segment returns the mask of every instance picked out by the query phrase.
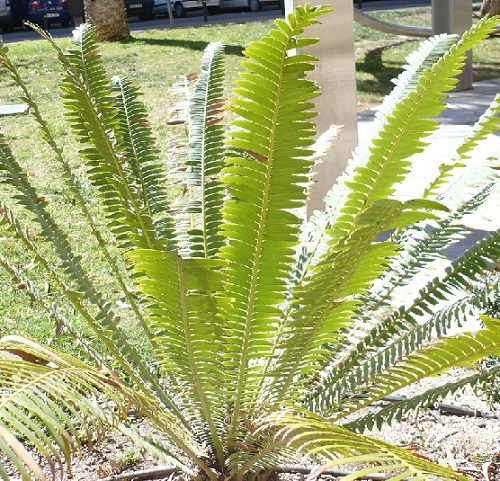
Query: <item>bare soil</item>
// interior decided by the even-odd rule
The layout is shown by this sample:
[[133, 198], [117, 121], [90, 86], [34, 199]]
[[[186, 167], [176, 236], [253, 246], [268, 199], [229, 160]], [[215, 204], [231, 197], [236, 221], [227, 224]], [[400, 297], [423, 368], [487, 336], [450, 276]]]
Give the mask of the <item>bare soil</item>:
[[[496, 411], [500, 406], [491, 405], [483, 392], [474, 393], [472, 389], [467, 390], [443, 400], [443, 404], [467, 408], [475, 412], [477, 416], [454, 415], [436, 408], [421, 411], [409, 417], [403, 422], [384, 427], [381, 432], [372, 432], [374, 436], [407, 448], [440, 464], [451, 467], [474, 479], [492, 481], [494, 479], [486, 479], [484, 471], [489, 463], [497, 459], [497, 454], [500, 450], [500, 410]], [[409, 397], [425, 391], [436, 385], [457, 380], [465, 375], [465, 369], [454, 369], [450, 373], [434, 378], [428, 378], [397, 393]], [[496, 417], [481, 417], [482, 412]]]

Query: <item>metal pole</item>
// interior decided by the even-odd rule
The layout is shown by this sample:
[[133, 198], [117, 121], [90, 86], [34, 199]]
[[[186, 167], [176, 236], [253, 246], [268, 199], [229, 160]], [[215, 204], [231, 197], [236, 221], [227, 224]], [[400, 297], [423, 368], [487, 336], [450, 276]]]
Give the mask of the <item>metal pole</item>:
[[[432, 11], [433, 33], [436, 34], [446, 33], [453, 34], [462, 34], [472, 26], [473, 0], [432, 0]], [[460, 91], [472, 89], [473, 72], [472, 67], [472, 52], [469, 52], [466, 62], [462, 72], [459, 76], [459, 82], [455, 88], [455, 91]]]
[[208, 10], [206, 0], [204, 0], [202, 1], [203, 7], [203, 14], [204, 22], [207, 23], [208, 21]]

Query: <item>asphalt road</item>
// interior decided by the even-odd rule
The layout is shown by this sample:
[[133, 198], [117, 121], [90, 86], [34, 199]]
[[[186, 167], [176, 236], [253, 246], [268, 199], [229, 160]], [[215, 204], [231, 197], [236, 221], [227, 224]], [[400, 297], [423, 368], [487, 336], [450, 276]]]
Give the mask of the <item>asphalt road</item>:
[[[208, 24], [220, 23], [241, 22], [270, 19], [275, 18], [281, 14], [278, 8], [271, 7], [267, 7], [259, 12], [230, 12], [213, 15], [208, 16]], [[362, 10], [367, 11], [390, 9], [405, 8], [430, 5], [431, 0], [381, 0], [373, 1], [361, 0]], [[168, 18], [164, 17], [158, 17], [148, 21], [141, 22], [133, 18], [129, 19], [131, 32], [156, 28], [170, 28]], [[185, 18], [175, 18], [175, 25], [179, 27], [188, 26], [202, 26], [205, 22], [201, 11], [194, 11], [189, 13]], [[14, 32], [3, 35], [4, 43], [16, 42], [28, 39], [34, 39], [39, 38], [38, 34], [32, 31], [15, 30]], [[71, 35], [72, 28], [60, 28], [57, 26], [53, 26], [50, 31], [52, 37], [65, 37]]]

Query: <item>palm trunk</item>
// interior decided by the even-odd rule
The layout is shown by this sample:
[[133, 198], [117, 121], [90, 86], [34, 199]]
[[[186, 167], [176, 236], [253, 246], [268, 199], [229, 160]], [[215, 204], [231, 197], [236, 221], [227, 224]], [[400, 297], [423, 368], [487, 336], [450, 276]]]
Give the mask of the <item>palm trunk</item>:
[[99, 40], [114, 41], [121, 41], [130, 39], [130, 31], [127, 19], [126, 12], [123, 0], [84, 0], [85, 8], [86, 21], [94, 26], [96, 29]]

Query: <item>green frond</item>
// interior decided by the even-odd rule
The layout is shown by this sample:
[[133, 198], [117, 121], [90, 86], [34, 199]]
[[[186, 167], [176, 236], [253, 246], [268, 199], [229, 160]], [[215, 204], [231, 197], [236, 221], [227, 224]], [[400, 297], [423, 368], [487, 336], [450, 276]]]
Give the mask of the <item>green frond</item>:
[[491, 319], [485, 323], [486, 328], [472, 333], [466, 333], [442, 339], [435, 344], [409, 355], [402, 354], [402, 359], [380, 374], [371, 376], [369, 392], [347, 409], [345, 413], [356, 411], [362, 407], [370, 404], [386, 395], [426, 377], [433, 376], [441, 373], [453, 367], [469, 366], [482, 357], [500, 353], [500, 321]]
[[[25, 480], [32, 480], [31, 474], [21, 467], [26, 461], [24, 452], [15, 449], [16, 445], [15, 433], [22, 437], [23, 444], [32, 444], [47, 460], [53, 471], [57, 464], [65, 463], [69, 473], [71, 457], [78, 451], [79, 440], [86, 440], [91, 444], [96, 435], [98, 440], [108, 431], [119, 427], [126, 432], [127, 412], [131, 407], [157, 424], [168, 437], [172, 446], [182, 450], [191, 460], [198, 463], [200, 467], [206, 467], [200, 458], [205, 454], [202, 448], [183, 427], [181, 418], [160, 407], [155, 399], [139, 394], [136, 390], [127, 386], [112, 372], [100, 367], [94, 368], [68, 355], [59, 353], [26, 339], [15, 336], [0, 338], [0, 377], [2, 388], [0, 392], [0, 447], [10, 446], [12, 451], [5, 450], [10, 460], [21, 468]], [[170, 457], [187, 472], [190, 468], [177, 452]]]
[[248, 59], [242, 63], [245, 70], [236, 83], [235, 93], [239, 96], [230, 103], [229, 108], [238, 117], [233, 121], [228, 144], [242, 154], [227, 159], [223, 174], [223, 180], [230, 197], [224, 202], [222, 232], [228, 244], [220, 249], [220, 256], [228, 262], [227, 277], [223, 293], [224, 298], [231, 301], [231, 307], [223, 308], [227, 326], [227, 365], [233, 368], [227, 371], [227, 382], [234, 394], [235, 404], [231, 430], [234, 436], [240, 410], [249, 405], [257, 394], [260, 381], [259, 368], [264, 362], [280, 317], [280, 306], [286, 295], [286, 283], [298, 238], [300, 219], [294, 212], [305, 206], [307, 195], [303, 185], [309, 182], [311, 146], [314, 141], [314, 125], [310, 119], [314, 116], [312, 99], [318, 95], [318, 90], [314, 83], [306, 79], [306, 72], [312, 69], [313, 58], [307, 55], [290, 55], [290, 50], [314, 40], [299, 37], [305, 27], [316, 22], [318, 16], [327, 12], [329, 7], [299, 6], [288, 22], [276, 20], [277, 27], [259, 42], [254, 42], [244, 51]]
[[150, 305], [147, 309], [153, 329], [157, 334], [157, 343], [156, 356], [165, 371], [174, 374], [187, 389], [182, 389], [181, 394], [189, 408], [202, 413], [208, 428], [219, 462], [222, 458], [222, 446], [213, 417], [213, 413], [223, 409], [223, 374], [221, 354], [218, 342], [222, 334], [222, 322], [217, 313], [217, 299], [213, 294], [222, 290], [222, 273], [216, 270], [222, 267], [221, 261], [199, 258], [183, 259], [174, 252], [146, 250], [134, 250], [126, 256], [135, 263], [134, 271], [146, 274], [147, 277], [139, 277], [137, 283], [143, 295], [149, 296]]
[[[318, 366], [324, 366], [332, 356], [329, 343], [339, 343], [338, 351], [342, 351], [342, 331], [349, 327], [360, 297], [387, 267], [391, 258], [396, 254], [398, 246], [394, 245], [389, 242], [375, 242], [376, 238], [385, 230], [405, 225], [412, 220], [416, 222], [423, 218], [433, 215], [428, 212], [429, 208], [443, 208], [440, 204], [416, 200], [406, 203], [388, 199], [374, 204], [359, 215], [348, 239], [344, 239], [342, 247], [324, 255], [323, 259], [313, 267], [313, 276], [292, 292], [293, 296], [289, 302], [299, 307], [291, 310], [289, 322], [283, 331], [284, 342], [278, 348], [283, 351], [275, 367], [282, 380], [274, 382], [274, 388], [279, 392], [278, 399], [293, 392], [290, 387], [298, 374], [303, 376], [316, 371]], [[297, 388], [301, 383], [294, 382]]]
[[110, 228], [123, 247], [136, 246], [140, 247], [163, 248], [166, 240], [160, 238], [155, 225], [149, 213], [137, 181], [122, 159], [127, 154], [123, 144], [126, 133], [121, 133], [117, 103], [103, 69], [94, 29], [85, 23], [76, 30], [75, 40], [76, 46], [64, 54], [50, 37], [45, 36], [57, 52], [66, 73], [61, 83], [62, 96], [64, 100], [65, 114], [75, 135], [84, 146], [79, 152], [86, 161], [90, 181], [97, 188], [107, 215]]
[[[63, 53], [52, 41], [51, 43], [58, 53], [62, 65], [67, 69], [66, 80], [62, 84], [63, 92], [67, 89], [77, 89], [83, 87], [89, 98], [94, 99], [94, 108], [105, 129], [113, 129], [116, 124], [116, 108], [113, 96], [110, 90], [110, 83], [102, 62], [102, 57], [98, 45], [94, 28], [87, 24], [83, 24], [74, 30], [72, 41], [73, 47]], [[78, 128], [78, 134], [81, 138], [83, 143], [91, 143], [95, 127], [88, 130], [81, 124]], [[87, 108], [92, 116], [92, 109], [82, 103], [81, 108]]]
[[401, 422], [404, 416], [421, 408], [426, 408], [437, 403], [449, 395], [453, 395], [467, 387], [475, 388], [480, 387], [500, 374], [500, 366], [496, 366], [471, 375], [464, 377], [459, 380], [439, 386], [435, 386], [431, 389], [413, 397], [396, 402], [388, 406], [382, 408], [376, 412], [363, 416], [356, 420], [345, 424], [344, 427], [350, 430], [358, 432], [362, 432], [366, 430], [379, 429], [385, 424], [390, 424], [394, 422]]
[[[280, 471], [280, 467], [284, 465], [297, 454], [292, 448], [286, 447], [280, 439], [264, 436], [251, 436], [247, 434], [244, 440], [237, 443], [238, 449], [228, 456], [228, 464], [236, 480], [240, 481], [244, 480], [247, 475], [253, 475], [267, 471], [272, 473], [276, 473]], [[257, 429], [257, 423], [254, 429]]]
[[[386, 474], [388, 481], [398, 481], [402, 479], [415, 480], [428, 480], [437, 478], [454, 480], [467, 478], [446, 467], [438, 465], [422, 457], [417, 457], [410, 451], [370, 437], [354, 433], [323, 418], [301, 410], [285, 410], [262, 419], [260, 429], [273, 433], [276, 439], [280, 439], [283, 443], [299, 452], [319, 465], [310, 474], [317, 476], [326, 470], [340, 465], [345, 466], [353, 465], [353, 473], [346, 477], [350, 480], [360, 479], [367, 474], [376, 473]], [[368, 467], [359, 467], [360, 464]]]
[[414, 91], [409, 92], [407, 96], [396, 104], [394, 108], [385, 118], [384, 124], [372, 144], [370, 155], [365, 167], [359, 169], [359, 173], [353, 176], [351, 187], [357, 191], [367, 192], [364, 202], [369, 204], [394, 192], [393, 184], [403, 180], [408, 171], [408, 163], [405, 159], [414, 154], [422, 151], [426, 144], [422, 139], [429, 135], [438, 125], [436, 121], [430, 119], [440, 113], [445, 107], [444, 99], [447, 91], [451, 90], [458, 81], [456, 77], [464, 64], [467, 52], [493, 32], [495, 20], [481, 20], [468, 32], [437, 62], [428, 70], [423, 72]]
[[[221, 272], [216, 270], [223, 266], [219, 260], [183, 259], [173, 252], [146, 250], [135, 250], [128, 253], [127, 257], [135, 263], [134, 270], [146, 274], [145, 278], [140, 276], [136, 281], [143, 295], [147, 296], [150, 302], [147, 308], [148, 318], [158, 336], [162, 337], [162, 350], [156, 353], [166, 371], [175, 371], [191, 385], [199, 365], [208, 370], [203, 375], [205, 384], [219, 383], [220, 367], [218, 363], [218, 347], [216, 341], [220, 334], [221, 321], [217, 316], [217, 299], [209, 294], [220, 291], [223, 277]], [[200, 313], [207, 313], [211, 322], [203, 326]], [[204, 357], [203, 362], [196, 360], [196, 353], [190, 350], [194, 348]]]
[[346, 236], [356, 214], [367, 205], [394, 192], [394, 186], [405, 178], [408, 173], [409, 163], [408, 158], [417, 152], [421, 152], [426, 144], [422, 139], [437, 128], [437, 122], [430, 119], [444, 108], [444, 98], [457, 82], [456, 77], [465, 60], [465, 52], [490, 34], [495, 23], [494, 18], [488, 21], [481, 21], [455, 46], [436, 63], [434, 62], [440, 52], [450, 46], [451, 37], [441, 36], [422, 44], [419, 52], [409, 59], [405, 72], [398, 78], [396, 91], [385, 103], [380, 115], [377, 119], [377, 128], [372, 142], [365, 147], [361, 146], [355, 150], [353, 159], [348, 163], [345, 173], [337, 179], [336, 183], [325, 197], [326, 208], [325, 212], [315, 212], [306, 226], [309, 248], [301, 253], [300, 263], [306, 271], [323, 255], [330, 243], [328, 229], [337, 222], [340, 229], [344, 229]]
[[409, 94], [417, 89], [420, 78], [424, 71], [430, 70], [433, 66], [459, 39], [458, 35], [441, 34], [432, 37], [423, 41], [416, 50], [409, 54], [402, 72], [392, 82], [396, 85], [390, 94], [385, 97], [383, 103], [378, 109], [375, 121], [375, 132], [383, 125], [384, 116], [390, 114], [397, 102], [405, 98]]
[[8, 48], [4, 43], [2, 38], [0, 38], [0, 57], [2, 62], [2, 66], [10, 77], [21, 90], [22, 93], [20, 99], [28, 105], [30, 114], [34, 117], [38, 124], [42, 137], [48, 144], [54, 152], [57, 161], [61, 163], [64, 167], [66, 175], [70, 170], [69, 165], [63, 160], [62, 151], [55, 141], [51, 132], [49, 123], [43, 119], [39, 106], [33, 98], [17, 67], [12, 62], [8, 53]]
[[[17, 192], [11, 197], [26, 209], [25, 210], [33, 215], [33, 220], [38, 224], [45, 239], [51, 243], [61, 262], [62, 268], [73, 284], [73, 288], [79, 291], [85, 292], [89, 299], [98, 305], [102, 302], [98, 293], [93, 286], [81, 265], [79, 257], [73, 251], [66, 234], [61, 230], [48, 211], [46, 203], [38, 194], [30, 182], [27, 174], [14, 157], [5, 137], [0, 133], [0, 182], [12, 186]], [[4, 215], [10, 210], [6, 205]]]
[[213, 258], [223, 243], [223, 239], [219, 232], [222, 220], [221, 209], [225, 192], [220, 178], [225, 156], [225, 128], [222, 122], [224, 113], [223, 83], [224, 75], [223, 44], [213, 43], [208, 45], [201, 62], [201, 73], [190, 98], [189, 109], [189, 138], [186, 183], [188, 190], [188, 199], [186, 209], [188, 219], [187, 238], [185, 243], [188, 247], [187, 254], [192, 256]]
[[[425, 343], [447, 335], [451, 328], [485, 310], [493, 298], [497, 297], [500, 291], [498, 284], [474, 289], [462, 297], [439, 309], [426, 323], [416, 324], [405, 323], [395, 316], [369, 323], [371, 330], [363, 329], [365, 321], [359, 323], [358, 328], [366, 337], [359, 341], [355, 348], [346, 346], [346, 355], [333, 359], [330, 371], [320, 380], [308, 398], [307, 406], [312, 410], [328, 417], [336, 418], [342, 416], [339, 406], [345, 399], [353, 396], [382, 371], [388, 370], [403, 357], [422, 348]], [[357, 332], [348, 332], [347, 336], [356, 337]]]
[[214, 454], [212, 447], [208, 445], [196, 430], [196, 423], [187, 427], [178, 415], [153, 403], [144, 403], [142, 409], [142, 415], [151, 422], [152, 427], [157, 429], [160, 436], [156, 440], [154, 436], [143, 436], [140, 440], [137, 432], [133, 427], [122, 424], [119, 429], [140, 445], [147, 447], [153, 455], [158, 455], [160, 459], [168, 459], [185, 473], [190, 474], [198, 467], [212, 481], [217, 481], [217, 476], [212, 461]]
[[396, 257], [391, 262], [391, 268], [375, 283], [367, 296], [363, 300], [363, 310], [370, 313], [382, 308], [386, 308], [400, 299], [398, 293], [414, 282], [416, 278], [429, 271], [434, 263], [444, 257], [443, 251], [454, 243], [460, 241], [469, 233], [470, 229], [461, 224], [467, 216], [476, 212], [489, 197], [497, 182], [490, 182], [488, 185], [462, 203], [455, 209], [437, 221], [419, 223], [397, 232], [391, 239], [394, 244], [401, 246]]
[[[467, 254], [451, 263], [454, 268], [450, 268], [446, 277], [442, 279], [433, 279], [426, 288], [422, 288], [420, 292], [421, 297], [408, 302], [408, 307], [395, 308], [393, 313], [379, 320], [371, 320], [364, 316], [345, 333], [345, 339], [351, 339], [349, 343], [340, 343], [335, 350], [339, 356], [332, 355], [332, 362], [325, 375], [309, 395], [307, 405], [315, 411], [322, 412], [337, 405], [345, 396], [349, 396], [382, 371], [391, 369], [398, 360], [412, 352], [422, 348], [423, 343], [445, 335], [451, 326], [459, 325], [462, 320], [486, 308], [492, 292], [499, 292], [494, 283], [485, 287], [474, 286], [482, 277], [481, 273], [489, 269], [488, 264], [498, 257], [498, 234], [492, 233], [472, 248]], [[424, 313], [431, 317], [427, 322], [421, 322]], [[357, 338], [358, 342], [354, 345], [352, 340]], [[458, 299], [454, 299], [454, 293], [459, 295]]]
[[[145, 364], [135, 348], [131, 346], [125, 334], [119, 327], [116, 316], [111, 307], [110, 302], [104, 300], [99, 292], [95, 291], [90, 281], [81, 268], [78, 257], [68, 257], [67, 267], [81, 284], [70, 286], [54, 264], [42, 253], [5, 204], [1, 204], [0, 209], [0, 224], [5, 224], [33, 255], [35, 261], [43, 267], [65, 296], [69, 304], [79, 313], [114, 360], [130, 377], [143, 392], [150, 394], [152, 390], [167, 405], [176, 413], [178, 410], [168, 393], [164, 392], [156, 377]], [[75, 273], [84, 276], [83, 278], [76, 277]], [[138, 373], [137, 366], [144, 367]], [[76, 266], [73, 272], [72, 262]], [[90, 307], [87, 301], [91, 303]]]
[[127, 172], [127, 180], [140, 195], [144, 210], [143, 214], [152, 219], [159, 238], [167, 244], [174, 236], [174, 227], [172, 219], [168, 214], [169, 205], [164, 168], [158, 160], [159, 152], [155, 145], [155, 141], [147, 117], [146, 109], [143, 103], [139, 101], [139, 89], [135, 87], [126, 79], [115, 77], [113, 81], [114, 92], [116, 92], [118, 131], [121, 136], [122, 142], [121, 147], [124, 152], [122, 161], [130, 172]]
[[91, 231], [115, 278], [118, 282], [128, 302], [146, 331], [146, 328], [143, 323], [142, 314], [127, 286], [124, 278], [114, 256], [110, 253], [107, 243], [104, 239], [103, 236], [87, 206], [86, 202], [82, 194], [82, 187], [80, 182], [74, 174], [72, 168], [63, 155], [63, 149], [59, 147], [53, 136], [48, 122], [43, 118], [38, 105], [32, 96], [26, 84], [15, 65], [11, 61], [8, 55], [8, 49], [5, 47], [0, 38], [0, 57], [2, 60], [2, 64], [7, 70], [10, 76], [22, 91], [22, 95], [21, 99], [29, 105], [29, 111], [37, 123], [42, 137], [50, 147], [54, 154], [54, 158], [61, 167], [61, 176], [63, 180], [69, 196], [74, 199], [76, 204], [82, 212]]

